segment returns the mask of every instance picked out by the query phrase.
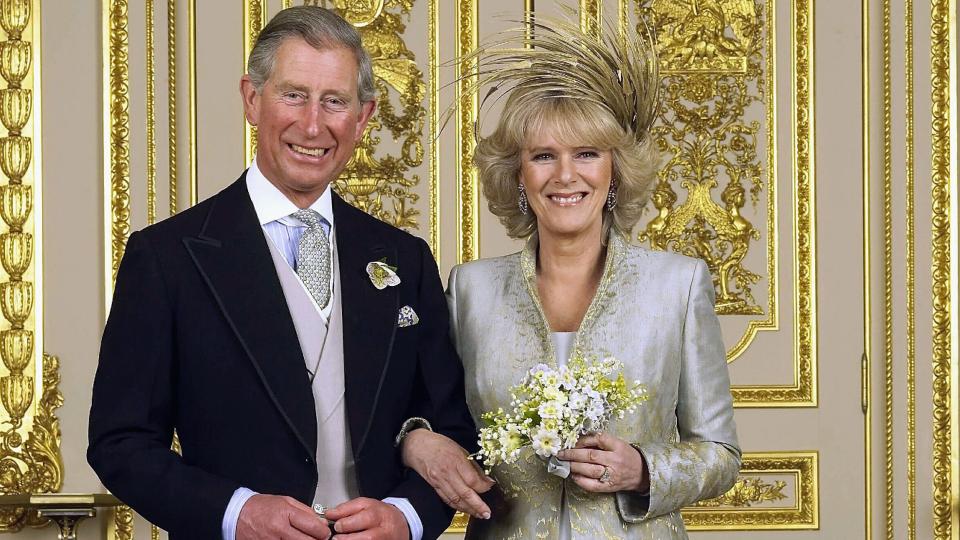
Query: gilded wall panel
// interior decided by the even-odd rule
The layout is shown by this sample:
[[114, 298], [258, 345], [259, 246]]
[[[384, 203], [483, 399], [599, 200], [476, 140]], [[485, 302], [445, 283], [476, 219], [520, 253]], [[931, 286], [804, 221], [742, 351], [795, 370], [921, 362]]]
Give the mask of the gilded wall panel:
[[682, 512], [688, 530], [753, 530], [782, 529], [817, 529], [819, 525], [818, 456], [817, 452], [778, 452], [774, 453], [745, 453], [738, 481], [727, 493], [720, 497], [702, 501]]
[[[0, 143], [0, 262], [3, 270], [0, 276], [0, 362], [0, 494], [57, 492], [62, 488], [63, 467], [60, 451], [60, 425], [55, 412], [64, 403], [59, 388], [59, 360], [43, 353], [42, 234], [42, 197], [40, 141], [40, 2], [36, 0], [0, 0], [0, 79], [0, 121], [3, 127]], [[4, 507], [0, 512], [0, 532], [13, 532], [28, 526], [46, 526], [47, 520], [26, 509]]]
[[[665, 157], [652, 193], [650, 213], [640, 226], [637, 240], [655, 249], [674, 251], [705, 260], [711, 271], [716, 291], [716, 311], [722, 317], [730, 362], [741, 356], [761, 331], [780, 331], [779, 323], [777, 134], [774, 43], [776, 30], [773, 0], [717, 0], [699, 1], [633, 0], [639, 23], [654, 30], [660, 57], [662, 107], [652, 135]], [[796, 141], [794, 152], [793, 224], [799, 242], [790, 263], [796, 268], [793, 284], [795, 333], [791, 383], [733, 385], [737, 406], [807, 406], [816, 405], [815, 291], [812, 170], [812, 98], [810, 94], [812, 67], [811, 6], [806, 2], [793, 2], [795, 30], [791, 46], [794, 54], [796, 107], [794, 117]], [[621, 1], [621, 14], [627, 13]]]

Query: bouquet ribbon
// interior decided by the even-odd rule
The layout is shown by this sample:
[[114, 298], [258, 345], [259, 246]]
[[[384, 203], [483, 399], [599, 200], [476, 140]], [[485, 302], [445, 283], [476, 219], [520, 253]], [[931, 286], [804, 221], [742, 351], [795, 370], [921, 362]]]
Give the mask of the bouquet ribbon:
[[571, 470], [569, 461], [561, 460], [555, 456], [551, 456], [547, 463], [547, 472], [561, 478], [566, 479], [570, 474]]

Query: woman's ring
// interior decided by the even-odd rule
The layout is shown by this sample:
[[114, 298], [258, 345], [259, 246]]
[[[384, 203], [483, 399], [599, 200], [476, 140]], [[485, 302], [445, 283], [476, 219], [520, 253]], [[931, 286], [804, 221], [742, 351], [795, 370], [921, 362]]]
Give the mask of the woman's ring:
[[604, 483], [608, 482], [610, 478], [610, 470], [607, 466], [603, 466], [603, 470], [601, 474], [598, 479], [599, 482]]

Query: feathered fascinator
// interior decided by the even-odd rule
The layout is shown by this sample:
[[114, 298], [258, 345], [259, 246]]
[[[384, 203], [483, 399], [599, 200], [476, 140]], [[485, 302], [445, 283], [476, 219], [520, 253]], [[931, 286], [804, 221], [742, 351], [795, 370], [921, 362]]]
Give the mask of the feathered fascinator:
[[[460, 80], [471, 80], [468, 92], [477, 93], [483, 88], [488, 87], [480, 106], [481, 112], [488, 105], [514, 92], [517, 108], [539, 100], [559, 98], [567, 98], [592, 102], [608, 110], [625, 131], [639, 141], [645, 137], [657, 115], [659, 87], [658, 63], [652, 37], [649, 30], [622, 33], [606, 20], [591, 30], [582, 30], [573, 8], [564, 8], [567, 18], [544, 18], [527, 12], [527, 21], [512, 21], [524, 25], [495, 35], [458, 62], [477, 62], [478, 72], [461, 76]], [[479, 137], [479, 126], [475, 126], [475, 136]], [[447, 111], [447, 118], [452, 115], [453, 109]]]

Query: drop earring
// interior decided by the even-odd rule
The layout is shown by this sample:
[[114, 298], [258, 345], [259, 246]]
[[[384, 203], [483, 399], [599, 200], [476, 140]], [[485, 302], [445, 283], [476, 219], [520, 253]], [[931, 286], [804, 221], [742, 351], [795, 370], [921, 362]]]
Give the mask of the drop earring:
[[616, 183], [615, 181], [611, 181], [611, 183], [606, 202], [606, 206], [607, 210], [612, 211], [616, 206], [617, 202]]
[[523, 183], [519, 183], [518, 186], [519, 192], [518, 205], [520, 210], [522, 214], [526, 215], [529, 210], [529, 206]]

